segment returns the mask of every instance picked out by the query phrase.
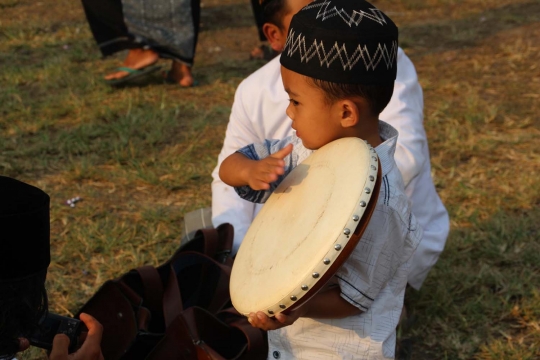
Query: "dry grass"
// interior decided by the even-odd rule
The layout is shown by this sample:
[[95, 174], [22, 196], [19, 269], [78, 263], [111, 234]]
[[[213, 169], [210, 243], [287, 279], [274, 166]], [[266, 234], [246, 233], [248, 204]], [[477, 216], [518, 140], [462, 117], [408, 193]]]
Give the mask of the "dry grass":
[[[158, 76], [139, 86], [114, 91], [101, 82], [101, 75], [115, 67], [119, 58], [100, 59], [78, 2], [63, 0], [54, 1], [0, 0], [0, 173], [25, 180], [46, 190], [52, 196], [52, 261], [47, 282], [53, 311], [72, 315], [104, 281], [144, 263], [156, 264], [167, 258], [178, 245], [183, 213], [210, 204], [210, 174], [222, 141], [235, 88], [242, 79], [262, 64], [246, 60], [250, 49], [258, 43], [248, 0], [205, 1], [202, 11], [202, 28], [194, 72], [201, 85], [190, 90], [161, 84]], [[402, 343], [411, 344], [410, 359], [540, 359], [540, 227], [538, 223], [540, 199], [540, 152], [534, 141], [540, 134], [540, 0], [397, 0], [373, 2], [390, 13], [401, 29], [401, 43], [417, 67], [425, 96], [425, 125], [429, 136], [434, 177], [440, 194], [451, 213], [452, 231], [445, 251], [421, 291], [407, 294], [407, 307], [417, 322], [400, 332]], [[63, 202], [76, 195], [84, 199], [74, 208], [66, 207]], [[40, 358], [40, 352], [27, 353], [24, 358]]]

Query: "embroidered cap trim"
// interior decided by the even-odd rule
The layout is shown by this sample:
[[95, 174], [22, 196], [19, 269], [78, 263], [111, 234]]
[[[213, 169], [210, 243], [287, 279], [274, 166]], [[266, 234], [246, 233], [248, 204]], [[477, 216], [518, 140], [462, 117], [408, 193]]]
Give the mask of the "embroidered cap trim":
[[303, 8], [303, 10], [309, 10], [315, 8], [320, 8], [315, 18], [324, 21], [335, 16], [339, 16], [348, 26], [352, 27], [353, 24], [357, 26], [365, 19], [371, 20], [381, 25], [385, 25], [387, 23], [382, 11], [376, 8], [369, 8], [370, 13], [362, 10], [354, 10], [349, 14], [345, 9], [341, 8], [340, 10], [335, 6], [331, 6], [332, 0], [327, 0], [322, 2], [316, 2]]
[[375, 70], [383, 60], [382, 65], [386, 65], [386, 69], [391, 69], [396, 62], [398, 46], [397, 41], [393, 41], [388, 44], [379, 42], [374, 52], [370, 53], [366, 44], [358, 44], [350, 56], [345, 43], [340, 44], [336, 41], [327, 51], [323, 41], [315, 39], [308, 48], [306, 45], [306, 37], [302, 33], [296, 34], [294, 29], [291, 29], [285, 45], [286, 52], [286, 56], [291, 57], [297, 52], [299, 53], [300, 61], [307, 63], [317, 55], [321, 67], [326, 65], [327, 69], [338, 57], [344, 70], [352, 70], [361, 58], [366, 71]]

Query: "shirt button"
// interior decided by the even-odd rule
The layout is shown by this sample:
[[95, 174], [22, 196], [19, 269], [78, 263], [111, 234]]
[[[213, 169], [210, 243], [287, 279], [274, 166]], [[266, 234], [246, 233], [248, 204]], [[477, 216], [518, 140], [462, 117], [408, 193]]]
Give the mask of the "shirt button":
[[281, 356], [279, 351], [275, 351], [273, 352], [273, 356], [275, 359], [279, 359]]

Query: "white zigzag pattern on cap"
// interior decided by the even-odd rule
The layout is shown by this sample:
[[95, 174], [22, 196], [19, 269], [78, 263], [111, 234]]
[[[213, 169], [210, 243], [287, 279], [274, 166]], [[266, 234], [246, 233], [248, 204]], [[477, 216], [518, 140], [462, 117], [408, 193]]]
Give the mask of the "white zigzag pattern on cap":
[[334, 61], [339, 57], [344, 70], [350, 70], [362, 59], [365, 66], [366, 70], [375, 70], [383, 59], [387, 69], [392, 68], [394, 61], [397, 56], [397, 52], [398, 46], [397, 41], [393, 41], [389, 50], [386, 44], [379, 43], [374, 53], [371, 55], [366, 45], [359, 44], [350, 57], [344, 43], [340, 46], [337, 41], [327, 52], [322, 40], [319, 42], [315, 39], [309, 48], [306, 48], [305, 36], [301, 33], [296, 36], [293, 28], [291, 29], [285, 45], [287, 56], [292, 57], [298, 50], [302, 62], [308, 63], [317, 54], [321, 66], [326, 65], [328, 69]]
[[326, 0], [320, 3], [315, 3], [307, 6], [302, 10], [306, 10], [314, 8], [320, 7], [316, 17], [317, 20], [322, 17], [322, 21], [335, 16], [340, 16], [346, 24], [351, 27], [354, 23], [357, 27], [365, 17], [382, 25], [386, 25], [386, 20], [382, 13], [379, 9], [375, 8], [368, 9], [373, 13], [368, 13], [362, 10], [353, 10], [350, 16], [344, 9], [338, 10], [336, 6], [330, 8], [331, 0]]

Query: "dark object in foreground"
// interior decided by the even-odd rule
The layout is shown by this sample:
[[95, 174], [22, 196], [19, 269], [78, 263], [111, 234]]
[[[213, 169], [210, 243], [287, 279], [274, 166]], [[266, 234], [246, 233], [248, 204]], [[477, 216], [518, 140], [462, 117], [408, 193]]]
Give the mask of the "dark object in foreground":
[[49, 350], [51, 351], [54, 337], [58, 334], [64, 334], [69, 337], [70, 343], [68, 351], [71, 353], [78, 349], [81, 344], [80, 337], [82, 331], [85, 330], [85, 326], [80, 320], [62, 316], [52, 313], [47, 313], [44, 318], [40, 321], [39, 330], [32, 334], [32, 335], [29, 339], [30, 344], [33, 346]]
[[231, 307], [229, 291], [229, 282], [232, 260], [230, 255], [233, 239], [233, 230], [231, 224], [224, 224], [215, 229], [204, 229], [196, 232], [194, 239], [182, 245], [170, 259], [159, 267], [146, 265], [133, 270], [116, 279], [107, 281], [83, 307], [80, 311], [94, 316], [103, 326], [103, 336], [101, 346], [104, 358], [108, 360], [155, 360], [182, 359], [189, 360], [266, 359], [268, 348], [264, 332], [251, 326], [248, 321]]

